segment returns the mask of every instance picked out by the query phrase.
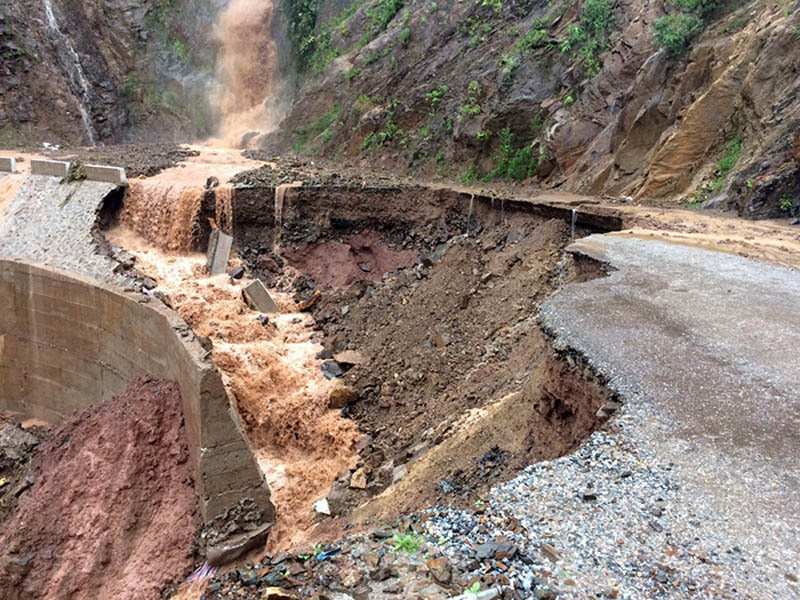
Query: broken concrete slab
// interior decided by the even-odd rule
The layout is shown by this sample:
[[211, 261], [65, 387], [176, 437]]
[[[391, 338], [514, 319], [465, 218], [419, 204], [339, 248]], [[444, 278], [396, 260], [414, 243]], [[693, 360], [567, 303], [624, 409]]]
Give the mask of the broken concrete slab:
[[0, 171], [4, 172], [13, 173], [15, 172], [15, 159], [10, 157], [0, 157]]
[[211, 275], [218, 275], [226, 272], [231, 252], [233, 237], [223, 232], [218, 229], [214, 229], [210, 234], [207, 255], [207, 269]]
[[280, 309], [272, 298], [264, 285], [259, 279], [256, 279], [243, 289], [243, 295], [246, 303], [255, 310], [265, 313], [279, 313]]
[[127, 180], [125, 170], [120, 167], [115, 167], [99, 165], [87, 165], [83, 167], [87, 180], [98, 181], [120, 185], [127, 185]]
[[69, 171], [70, 163], [66, 161], [58, 161], [39, 159], [31, 159], [30, 163], [31, 167], [31, 174], [58, 177], [66, 177]]

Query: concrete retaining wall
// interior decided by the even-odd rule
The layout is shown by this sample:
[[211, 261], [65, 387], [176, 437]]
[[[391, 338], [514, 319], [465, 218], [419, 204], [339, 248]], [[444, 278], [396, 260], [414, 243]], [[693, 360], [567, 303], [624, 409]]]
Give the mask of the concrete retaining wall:
[[158, 302], [138, 294], [128, 293], [57, 269], [0, 258], [0, 409], [59, 424], [74, 411], [110, 398], [122, 391], [136, 374], [179, 383], [191, 455], [197, 473], [195, 481], [206, 523], [225, 513], [243, 499], [251, 497], [264, 512], [266, 524], [274, 521], [274, 510], [269, 499], [269, 491], [247, 443], [218, 371], [185, 323], [178, 316]]

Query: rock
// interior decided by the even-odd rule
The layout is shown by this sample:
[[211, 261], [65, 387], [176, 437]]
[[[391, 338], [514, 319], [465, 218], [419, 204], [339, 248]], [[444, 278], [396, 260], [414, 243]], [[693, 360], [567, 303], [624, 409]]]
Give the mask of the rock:
[[408, 470], [407, 465], [404, 464], [394, 467], [392, 474], [392, 484], [396, 484], [402, 479], [404, 478]]
[[358, 265], [361, 270], [366, 273], [370, 273], [371, 272], [371, 268], [364, 264], [360, 264]]
[[220, 183], [218, 178], [215, 176], [211, 176], [209, 177], [208, 177], [205, 185], [205, 189], [208, 190], [218, 187]]
[[154, 289], [157, 285], [156, 281], [153, 279], [149, 277], [144, 277], [141, 282], [144, 289], [150, 290]]
[[405, 588], [403, 584], [399, 581], [391, 584], [383, 588], [383, 593], [390, 594], [399, 594], [403, 592]]
[[363, 364], [365, 361], [363, 355], [356, 351], [351, 351], [343, 351], [335, 354], [334, 359], [339, 363], [343, 365], [356, 365]]
[[561, 558], [560, 554], [555, 547], [550, 544], [542, 544], [541, 549], [542, 554], [551, 561], [556, 562]]
[[513, 543], [509, 542], [504, 542], [497, 545], [494, 556], [496, 560], [510, 559], [514, 557], [517, 553], [518, 549]]
[[242, 278], [244, 274], [244, 268], [242, 267], [236, 267], [229, 272], [229, 276], [233, 279], [237, 280]]
[[583, 491], [581, 496], [584, 501], [589, 501], [596, 500], [597, 498], [596, 492], [591, 488], [588, 488]]
[[352, 474], [350, 478], [349, 487], [353, 489], [358, 489], [362, 490], [367, 488], [367, 476], [365, 471], [363, 467], [361, 467]]
[[321, 366], [321, 368], [323, 375], [326, 379], [340, 378], [345, 374], [338, 362], [334, 361], [324, 361]]
[[452, 567], [445, 557], [438, 557], [427, 562], [427, 566], [433, 578], [439, 583], [447, 586], [452, 581]]
[[342, 583], [345, 587], [352, 588], [358, 586], [362, 579], [362, 575], [353, 565], [339, 569], [339, 572]]
[[316, 512], [321, 514], [330, 516], [331, 513], [327, 498], [323, 498], [313, 504], [313, 508]]
[[340, 381], [339, 380], [331, 390], [329, 396], [329, 407], [332, 409], [340, 409], [354, 402], [358, 399], [358, 396], [354, 389]]
[[487, 542], [476, 547], [475, 551], [478, 559], [483, 560], [493, 558], [497, 549], [497, 544]]
[[259, 578], [258, 574], [255, 570], [243, 569], [237, 569], [236, 572], [238, 578], [244, 586], [251, 586], [255, 585], [259, 582]]
[[392, 577], [398, 577], [399, 573], [396, 568], [384, 567], [380, 567], [370, 572], [369, 576], [373, 581], [377, 581], [379, 582], [384, 581]]
[[797, 583], [798, 581], [798, 576], [793, 573], [786, 573], [785, 576], [787, 580]]
[[381, 561], [381, 556], [376, 552], [371, 552], [365, 556], [365, 561], [369, 567], [373, 569], [377, 568]]

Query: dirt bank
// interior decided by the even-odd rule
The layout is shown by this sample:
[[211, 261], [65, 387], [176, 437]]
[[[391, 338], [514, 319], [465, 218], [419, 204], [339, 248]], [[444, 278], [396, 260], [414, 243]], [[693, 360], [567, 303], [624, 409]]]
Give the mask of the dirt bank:
[[32, 474], [36, 483], [20, 501], [17, 513], [6, 523], [0, 541], [0, 587], [8, 600], [82, 598], [110, 598], [143, 599], [159, 598], [162, 589], [190, 572], [194, 556], [194, 539], [199, 527], [199, 513], [191, 475], [179, 393], [176, 384], [135, 379], [125, 392], [109, 402], [80, 412], [56, 430], [34, 454]]

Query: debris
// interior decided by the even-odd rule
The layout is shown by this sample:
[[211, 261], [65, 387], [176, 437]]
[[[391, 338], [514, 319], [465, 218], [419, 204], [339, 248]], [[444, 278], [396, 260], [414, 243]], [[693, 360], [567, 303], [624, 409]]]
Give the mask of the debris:
[[237, 280], [242, 278], [244, 274], [244, 268], [240, 266], [233, 269], [229, 272], [229, 276], [233, 279], [237, 279]]
[[325, 515], [330, 516], [331, 514], [327, 498], [322, 498], [313, 504], [313, 509], [318, 513]]
[[142, 280], [142, 287], [146, 290], [151, 290], [158, 286], [155, 280], [149, 277], [144, 277]]
[[322, 562], [340, 553], [342, 548], [338, 547], [335, 547], [317, 554], [316, 559], [317, 562]]
[[219, 179], [215, 176], [211, 176], [209, 177], [208, 177], [205, 185], [205, 189], [208, 190], [218, 187], [220, 184]]
[[207, 269], [211, 275], [216, 275], [224, 273], [226, 271], [230, 256], [233, 238], [229, 235], [222, 232], [218, 228], [212, 230], [209, 239], [207, 254]]
[[551, 561], [556, 562], [561, 558], [560, 554], [555, 547], [550, 544], [544, 543], [541, 547], [542, 554]]
[[321, 366], [322, 373], [325, 378], [330, 380], [330, 379], [342, 377], [344, 374], [344, 372], [339, 364], [335, 361], [324, 361]]
[[392, 475], [392, 484], [396, 484], [406, 475], [408, 470], [406, 465], [405, 464], [394, 467]]
[[243, 297], [246, 303], [254, 310], [266, 313], [279, 313], [280, 309], [270, 295], [264, 285], [259, 279], [256, 279], [242, 290]]
[[430, 571], [433, 578], [439, 583], [445, 585], [449, 584], [452, 579], [452, 567], [445, 557], [438, 557], [427, 562], [427, 566]]
[[353, 388], [339, 381], [330, 392], [329, 397], [329, 407], [332, 409], [340, 409], [356, 401], [358, 398], [357, 394]]
[[371, 268], [364, 264], [359, 263], [358, 265], [361, 270], [366, 273], [370, 273], [371, 272]]
[[294, 597], [292, 594], [286, 591], [279, 587], [272, 586], [265, 589], [263, 594], [260, 600], [279, 600], [290, 599]]
[[299, 312], [305, 311], [312, 307], [321, 297], [321, 293], [320, 290], [315, 290], [310, 300], [308, 300], [299, 304], [297, 308]]
[[334, 359], [341, 364], [354, 365], [363, 364], [365, 361], [364, 357], [358, 352], [354, 351], [344, 351], [338, 353], [334, 355]]
[[363, 467], [361, 467], [352, 474], [350, 478], [349, 487], [353, 489], [366, 489], [367, 485], [367, 476], [365, 471]]

